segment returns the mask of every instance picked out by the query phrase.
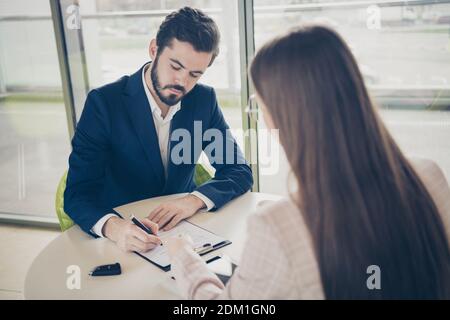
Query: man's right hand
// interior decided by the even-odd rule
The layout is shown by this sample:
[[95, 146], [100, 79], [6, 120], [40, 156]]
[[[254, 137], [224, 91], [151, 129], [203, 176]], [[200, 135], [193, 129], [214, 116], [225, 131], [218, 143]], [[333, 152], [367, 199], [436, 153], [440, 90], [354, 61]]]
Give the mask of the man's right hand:
[[158, 232], [158, 225], [146, 218], [140, 221], [152, 231], [154, 235], [150, 235], [137, 226], [129, 220], [125, 220], [118, 217], [112, 217], [108, 219], [103, 227], [103, 234], [108, 238], [117, 244], [120, 249], [124, 251], [129, 251], [146, 252], [161, 244], [161, 240], [156, 236]]

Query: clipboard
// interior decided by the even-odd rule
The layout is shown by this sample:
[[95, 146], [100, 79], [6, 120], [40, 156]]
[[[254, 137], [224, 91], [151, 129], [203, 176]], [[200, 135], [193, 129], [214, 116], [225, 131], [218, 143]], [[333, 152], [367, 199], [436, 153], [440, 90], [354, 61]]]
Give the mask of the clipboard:
[[[181, 233], [185, 233], [190, 235], [194, 243], [194, 250], [201, 256], [231, 244], [232, 242], [209, 231], [188, 221], [182, 221], [174, 228], [168, 231], [163, 231], [159, 232], [158, 236], [163, 239], [175, 236]], [[170, 270], [170, 261], [165, 249], [164, 246], [159, 246], [145, 253], [134, 252], [139, 256], [149, 262], [166, 272]]]

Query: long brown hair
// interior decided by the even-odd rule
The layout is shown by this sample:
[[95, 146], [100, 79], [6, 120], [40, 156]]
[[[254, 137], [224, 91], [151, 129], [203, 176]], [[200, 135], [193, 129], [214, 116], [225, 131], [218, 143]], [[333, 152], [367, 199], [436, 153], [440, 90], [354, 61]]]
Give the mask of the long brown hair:
[[[379, 118], [369, 96], [356, 62], [348, 47], [337, 33], [324, 26], [304, 26], [274, 40], [262, 47], [254, 58], [250, 71], [256, 91], [266, 106], [276, 127], [280, 130], [280, 139], [300, 188], [294, 198], [307, 224], [312, 237], [326, 299], [356, 298], [361, 299], [441, 299], [450, 297], [450, 252], [443, 225], [436, 206], [424, 185]], [[367, 286], [367, 268], [371, 265], [379, 266], [381, 275], [381, 290], [369, 290]]]

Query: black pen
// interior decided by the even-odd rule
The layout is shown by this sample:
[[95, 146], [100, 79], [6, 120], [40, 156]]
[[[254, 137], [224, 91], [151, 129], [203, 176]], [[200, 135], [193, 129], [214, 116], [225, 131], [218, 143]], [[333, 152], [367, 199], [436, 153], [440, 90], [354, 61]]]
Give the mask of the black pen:
[[211, 244], [209, 243], [203, 245], [202, 247], [196, 248], [193, 250], [196, 252], [200, 255], [203, 255], [212, 251], [216, 249], [220, 248], [225, 245], [228, 244], [228, 241], [224, 240], [226, 241], [222, 241], [216, 244], [211, 246]]
[[223, 245], [228, 243], [228, 241], [224, 240], [226, 241], [222, 241], [214, 245], [213, 248], [215, 249], [220, 247], [223, 246]]
[[152, 235], [154, 233], [151, 231], [152, 230], [148, 228], [144, 225], [133, 215], [130, 216], [132, 222], [143, 230], [148, 234]]
[[[154, 233], [137, 219], [134, 215], [131, 215], [130, 217], [132, 222], [147, 233], [148, 234], [153, 235]], [[163, 244], [161, 241], [160, 245], [162, 246]]]

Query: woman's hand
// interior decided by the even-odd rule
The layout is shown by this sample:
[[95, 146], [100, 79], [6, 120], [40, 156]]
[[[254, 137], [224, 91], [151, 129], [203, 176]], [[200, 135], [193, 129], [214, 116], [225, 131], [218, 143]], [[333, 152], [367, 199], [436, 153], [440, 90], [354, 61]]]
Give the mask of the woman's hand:
[[166, 248], [168, 253], [171, 258], [175, 256], [180, 249], [184, 248], [188, 248], [189, 250], [193, 250], [193, 243], [192, 238], [188, 235], [183, 233], [173, 237], [167, 239], [163, 244]]

